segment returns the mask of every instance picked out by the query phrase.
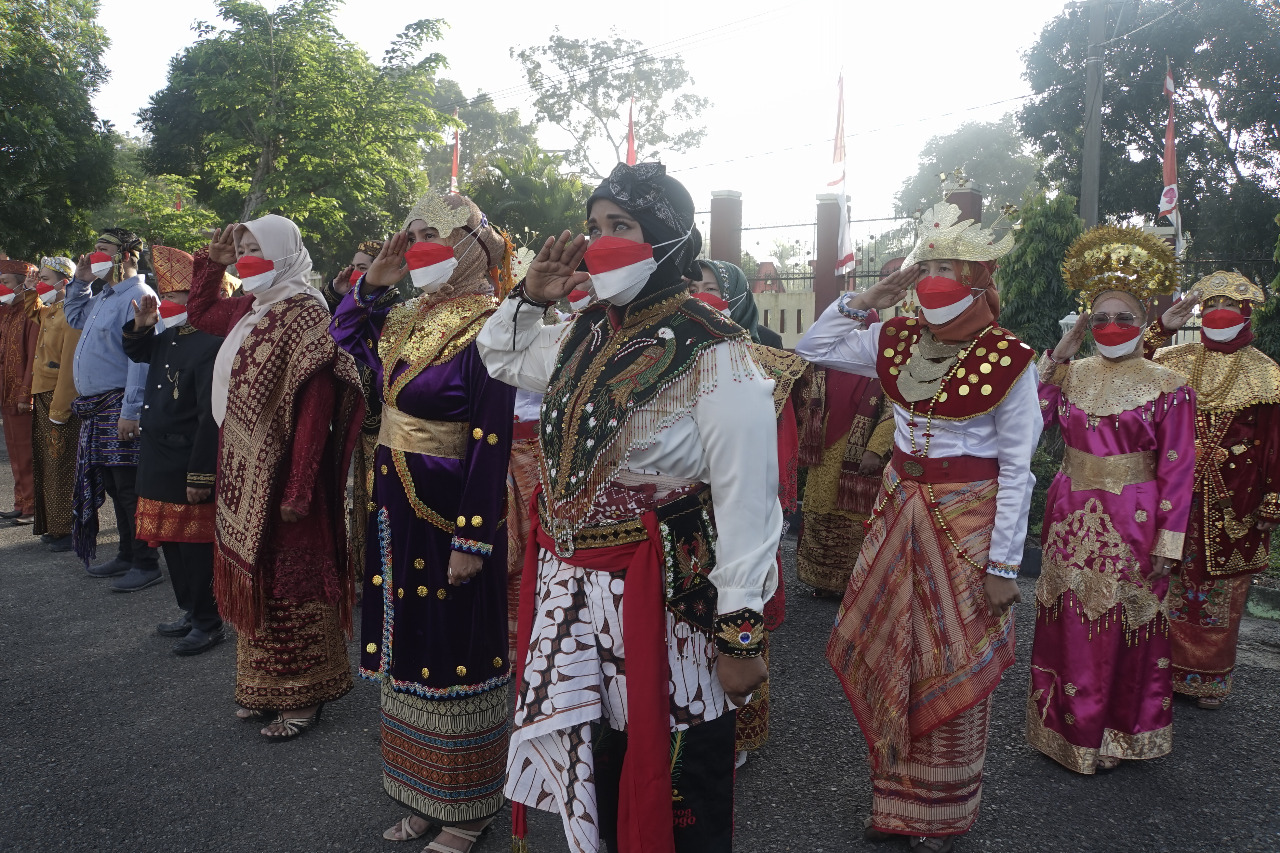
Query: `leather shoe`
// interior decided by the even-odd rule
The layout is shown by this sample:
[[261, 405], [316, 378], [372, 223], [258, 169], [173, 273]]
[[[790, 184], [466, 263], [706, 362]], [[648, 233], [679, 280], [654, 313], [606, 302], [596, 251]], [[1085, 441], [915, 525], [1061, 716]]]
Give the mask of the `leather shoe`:
[[225, 635], [224, 630], [221, 626], [209, 631], [204, 630], [193, 626], [187, 635], [178, 641], [173, 648], [173, 654], [180, 656], [192, 656], [200, 654], [211, 649], [223, 640]]
[[123, 575], [131, 569], [131, 563], [118, 557], [104, 563], [91, 567], [85, 570], [91, 577], [100, 578], [108, 578]]
[[23, 512], [19, 509], [15, 509], [11, 511], [0, 512], [0, 519], [14, 519], [23, 515]]
[[74, 545], [73, 539], [71, 535], [51, 539], [45, 548], [52, 553], [60, 553], [73, 551]]
[[157, 625], [155, 632], [161, 636], [178, 638], [186, 636], [193, 628], [190, 615], [189, 613], [184, 613], [177, 620]]
[[143, 570], [137, 567], [132, 567], [121, 577], [113, 582], [110, 586], [113, 592], [135, 592], [160, 583], [163, 578], [160, 569]]
[[42, 544], [48, 545], [55, 541], [56, 537], [53, 536], [49, 533], [45, 533], [40, 536]]

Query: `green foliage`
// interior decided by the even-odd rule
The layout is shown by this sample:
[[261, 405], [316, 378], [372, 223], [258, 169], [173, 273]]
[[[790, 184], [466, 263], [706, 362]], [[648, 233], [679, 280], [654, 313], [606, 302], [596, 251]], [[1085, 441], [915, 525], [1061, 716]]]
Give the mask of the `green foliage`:
[[[512, 109], [499, 111], [487, 94], [480, 92], [473, 98], [467, 99], [458, 83], [448, 79], [435, 80], [434, 90], [426, 93], [427, 103], [442, 116], [451, 116], [454, 109], [458, 110], [457, 119], [463, 126], [459, 158], [459, 184], [466, 185], [480, 178], [494, 159], [500, 157], [510, 161], [520, 159], [527, 148], [537, 148], [536, 127], [521, 122], [518, 110]], [[450, 185], [453, 145], [446, 139], [437, 144], [429, 144], [422, 159], [431, 187], [443, 190]]]
[[1062, 336], [1060, 319], [1076, 310], [1075, 296], [1066, 288], [1060, 268], [1067, 249], [1082, 232], [1082, 223], [1077, 213], [1077, 199], [1064, 193], [1050, 199], [1043, 191], [1033, 190], [1023, 199], [1015, 248], [1000, 261], [998, 275], [1002, 305], [1000, 322], [1037, 351], [1052, 349]]
[[748, 282], [753, 281], [758, 274], [759, 262], [751, 255], [743, 250], [738, 266], [743, 270]]
[[476, 180], [465, 187], [465, 191], [488, 216], [490, 221], [509, 233], [517, 244], [527, 243], [533, 249], [547, 238], [568, 229], [574, 233], [581, 233], [584, 227], [585, 205], [591, 191], [575, 176], [561, 174], [562, 158], [533, 148], [526, 148], [518, 159], [509, 159], [502, 156], [494, 157]]
[[107, 125], [98, 121], [89, 101], [108, 75], [100, 59], [109, 42], [104, 29], [94, 21], [99, 7], [96, 0], [22, 0], [0, 3], [0, 230], [6, 251], [15, 257], [33, 258], [40, 254], [77, 245], [88, 236], [87, 212], [107, 197], [113, 182], [112, 152]]
[[[1118, 39], [1106, 43], [1104, 61], [1100, 211], [1106, 217], [1154, 216], [1161, 187], [1167, 101], [1162, 92], [1167, 58], [1171, 60], [1178, 88], [1175, 103], [1180, 204], [1184, 229], [1193, 234], [1192, 255], [1227, 257], [1264, 254], [1271, 247], [1270, 218], [1276, 213], [1280, 172], [1280, 102], [1270, 94], [1280, 90], [1280, 7], [1251, 0], [1204, 0], [1194, 3], [1153, 0], [1142, 3], [1109, 4], [1108, 34], [1116, 31], [1115, 14], [1127, 8]], [[1088, 8], [1077, 3], [1045, 26], [1036, 45], [1026, 55], [1025, 76], [1036, 96], [1018, 113], [1021, 129], [1046, 158], [1046, 174], [1056, 184], [1075, 189], [1080, 183]]]
[[[1280, 292], [1280, 274], [1270, 284], [1269, 300], [1262, 306], [1254, 310], [1252, 317], [1253, 330], [1255, 337], [1253, 345], [1274, 360], [1280, 360]], [[1276, 235], [1273, 259], [1280, 265], [1280, 234]], [[1274, 224], [1280, 227], [1280, 214], [1274, 218]], [[1273, 541], [1280, 541], [1280, 536], [1276, 536]]]
[[958, 168], [984, 192], [984, 222], [991, 223], [1000, 215], [1000, 209], [1007, 203], [1017, 204], [1027, 190], [1037, 187], [1042, 161], [1019, 131], [1014, 116], [1010, 113], [997, 122], [987, 123], [975, 122], [965, 123], [950, 133], [933, 137], [922, 148], [919, 158], [920, 167], [913, 177], [905, 181], [894, 199], [898, 215], [909, 215], [917, 209], [925, 209], [942, 200], [940, 175]]
[[631, 97], [635, 99], [634, 120], [638, 160], [657, 158], [665, 151], [685, 152], [701, 144], [706, 128], [694, 122], [711, 105], [709, 100], [681, 90], [694, 84], [679, 54], [661, 58], [651, 56], [641, 42], [620, 37], [613, 29], [608, 39], [582, 40], [563, 37], [557, 28], [546, 45], [510, 51], [520, 61], [536, 97], [533, 103], [537, 120], [553, 122], [569, 134], [575, 144], [565, 157], [569, 165], [601, 180], [617, 163], [625, 160], [627, 145], [627, 115]]
[[1042, 438], [1033, 455], [1031, 462], [1031, 470], [1036, 480], [1032, 495], [1028, 516], [1028, 528], [1026, 544], [1038, 546], [1040, 539], [1047, 507], [1047, 491], [1061, 465], [1065, 444], [1059, 432], [1055, 430], [1043, 434]]
[[226, 221], [243, 221], [273, 211], [296, 221], [318, 266], [348, 254], [354, 242], [390, 231], [427, 184], [421, 166], [421, 145], [440, 141], [438, 130], [447, 122], [426, 103], [436, 71], [445, 61], [438, 53], [415, 60], [427, 42], [440, 38], [441, 22], [427, 19], [407, 26], [377, 65], [333, 27], [332, 16], [338, 0], [289, 0], [272, 12], [248, 0], [220, 0], [218, 10], [228, 29], [199, 24], [197, 42], [171, 61], [168, 82], [140, 115], [153, 139], [146, 163], [151, 174], [193, 175], [196, 197]]

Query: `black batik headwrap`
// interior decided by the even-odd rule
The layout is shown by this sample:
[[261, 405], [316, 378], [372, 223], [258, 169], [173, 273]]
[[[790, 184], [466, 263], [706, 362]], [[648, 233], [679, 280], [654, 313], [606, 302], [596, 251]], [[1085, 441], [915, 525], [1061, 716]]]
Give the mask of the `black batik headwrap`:
[[[661, 259], [659, 265], [633, 303], [637, 303], [658, 292], [683, 285], [681, 279], [701, 250], [702, 237], [694, 226], [694, 202], [682, 183], [667, 175], [664, 164], [652, 162], [630, 166], [620, 162], [587, 201], [587, 214], [597, 199], [609, 199], [637, 220], [646, 242], [655, 247], [655, 259]], [[683, 237], [692, 230], [690, 238], [679, 245], [658, 246]]]

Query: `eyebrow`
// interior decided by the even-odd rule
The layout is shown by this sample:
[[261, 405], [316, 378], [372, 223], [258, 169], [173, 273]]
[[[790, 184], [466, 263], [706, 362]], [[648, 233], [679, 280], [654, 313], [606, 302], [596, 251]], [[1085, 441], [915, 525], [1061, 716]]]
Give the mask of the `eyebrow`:
[[[619, 214], [612, 213], [606, 214], [605, 219], [613, 221], [636, 222], [636, 220], [625, 214]], [[592, 216], [588, 218], [588, 223], [595, 222], [597, 217]]]

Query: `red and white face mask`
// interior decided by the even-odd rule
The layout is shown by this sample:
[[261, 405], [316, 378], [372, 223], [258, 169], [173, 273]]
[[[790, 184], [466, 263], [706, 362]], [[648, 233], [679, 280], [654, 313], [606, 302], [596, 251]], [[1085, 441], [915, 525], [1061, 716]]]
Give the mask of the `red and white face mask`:
[[235, 266], [241, 279], [241, 286], [246, 293], [254, 293], [269, 287], [276, 277], [277, 270], [274, 262], [257, 256], [245, 255], [238, 260]]
[[721, 313], [726, 316], [729, 316], [731, 312], [729, 303], [721, 297], [715, 294], [703, 292], [692, 294], [693, 298], [702, 301]]
[[358, 269], [354, 269], [349, 277], [349, 284], [354, 287], [364, 273]]
[[591, 277], [591, 282], [597, 298], [619, 305], [625, 305], [635, 298], [658, 266], [653, 254], [653, 247], [646, 243], [639, 243], [613, 236], [600, 236], [593, 240], [586, 250], [584, 260]]
[[1232, 309], [1220, 308], [1206, 312], [1202, 317], [1201, 322], [1202, 333], [1213, 342], [1226, 342], [1232, 340], [1244, 329], [1248, 322], [1240, 312]]
[[43, 304], [49, 304], [56, 300], [57, 291], [54, 287], [40, 280], [36, 285], [36, 291]]
[[970, 288], [955, 280], [940, 276], [929, 276], [922, 279], [915, 287], [925, 320], [931, 325], [942, 325], [957, 317], [974, 302], [974, 297]]
[[10, 305], [14, 300], [15, 296], [15, 292], [7, 286], [0, 285], [0, 305]]
[[432, 242], [423, 241], [412, 244], [405, 256], [414, 286], [428, 294], [437, 292], [451, 277], [458, 264], [453, 247]]
[[186, 324], [188, 316], [186, 306], [167, 299], [160, 302], [159, 311], [160, 316], [163, 321], [165, 329], [181, 327]]
[[1121, 325], [1111, 322], [1103, 326], [1094, 328], [1092, 332], [1097, 349], [1102, 356], [1109, 358], [1118, 358], [1129, 354], [1135, 349], [1141, 337], [1142, 329], [1139, 325]]
[[591, 295], [589, 292], [575, 289], [569, 293], [568, 298], [569, 305], [573, 311], [580, 311], [588, 306], [591, 301]]
[[89, 255], [90, 268], [93, 275], [97, 278], [105, 278], [110, 272], [114, 263], [114, 259], [111, 255], [101, 252], [94, 252]]

